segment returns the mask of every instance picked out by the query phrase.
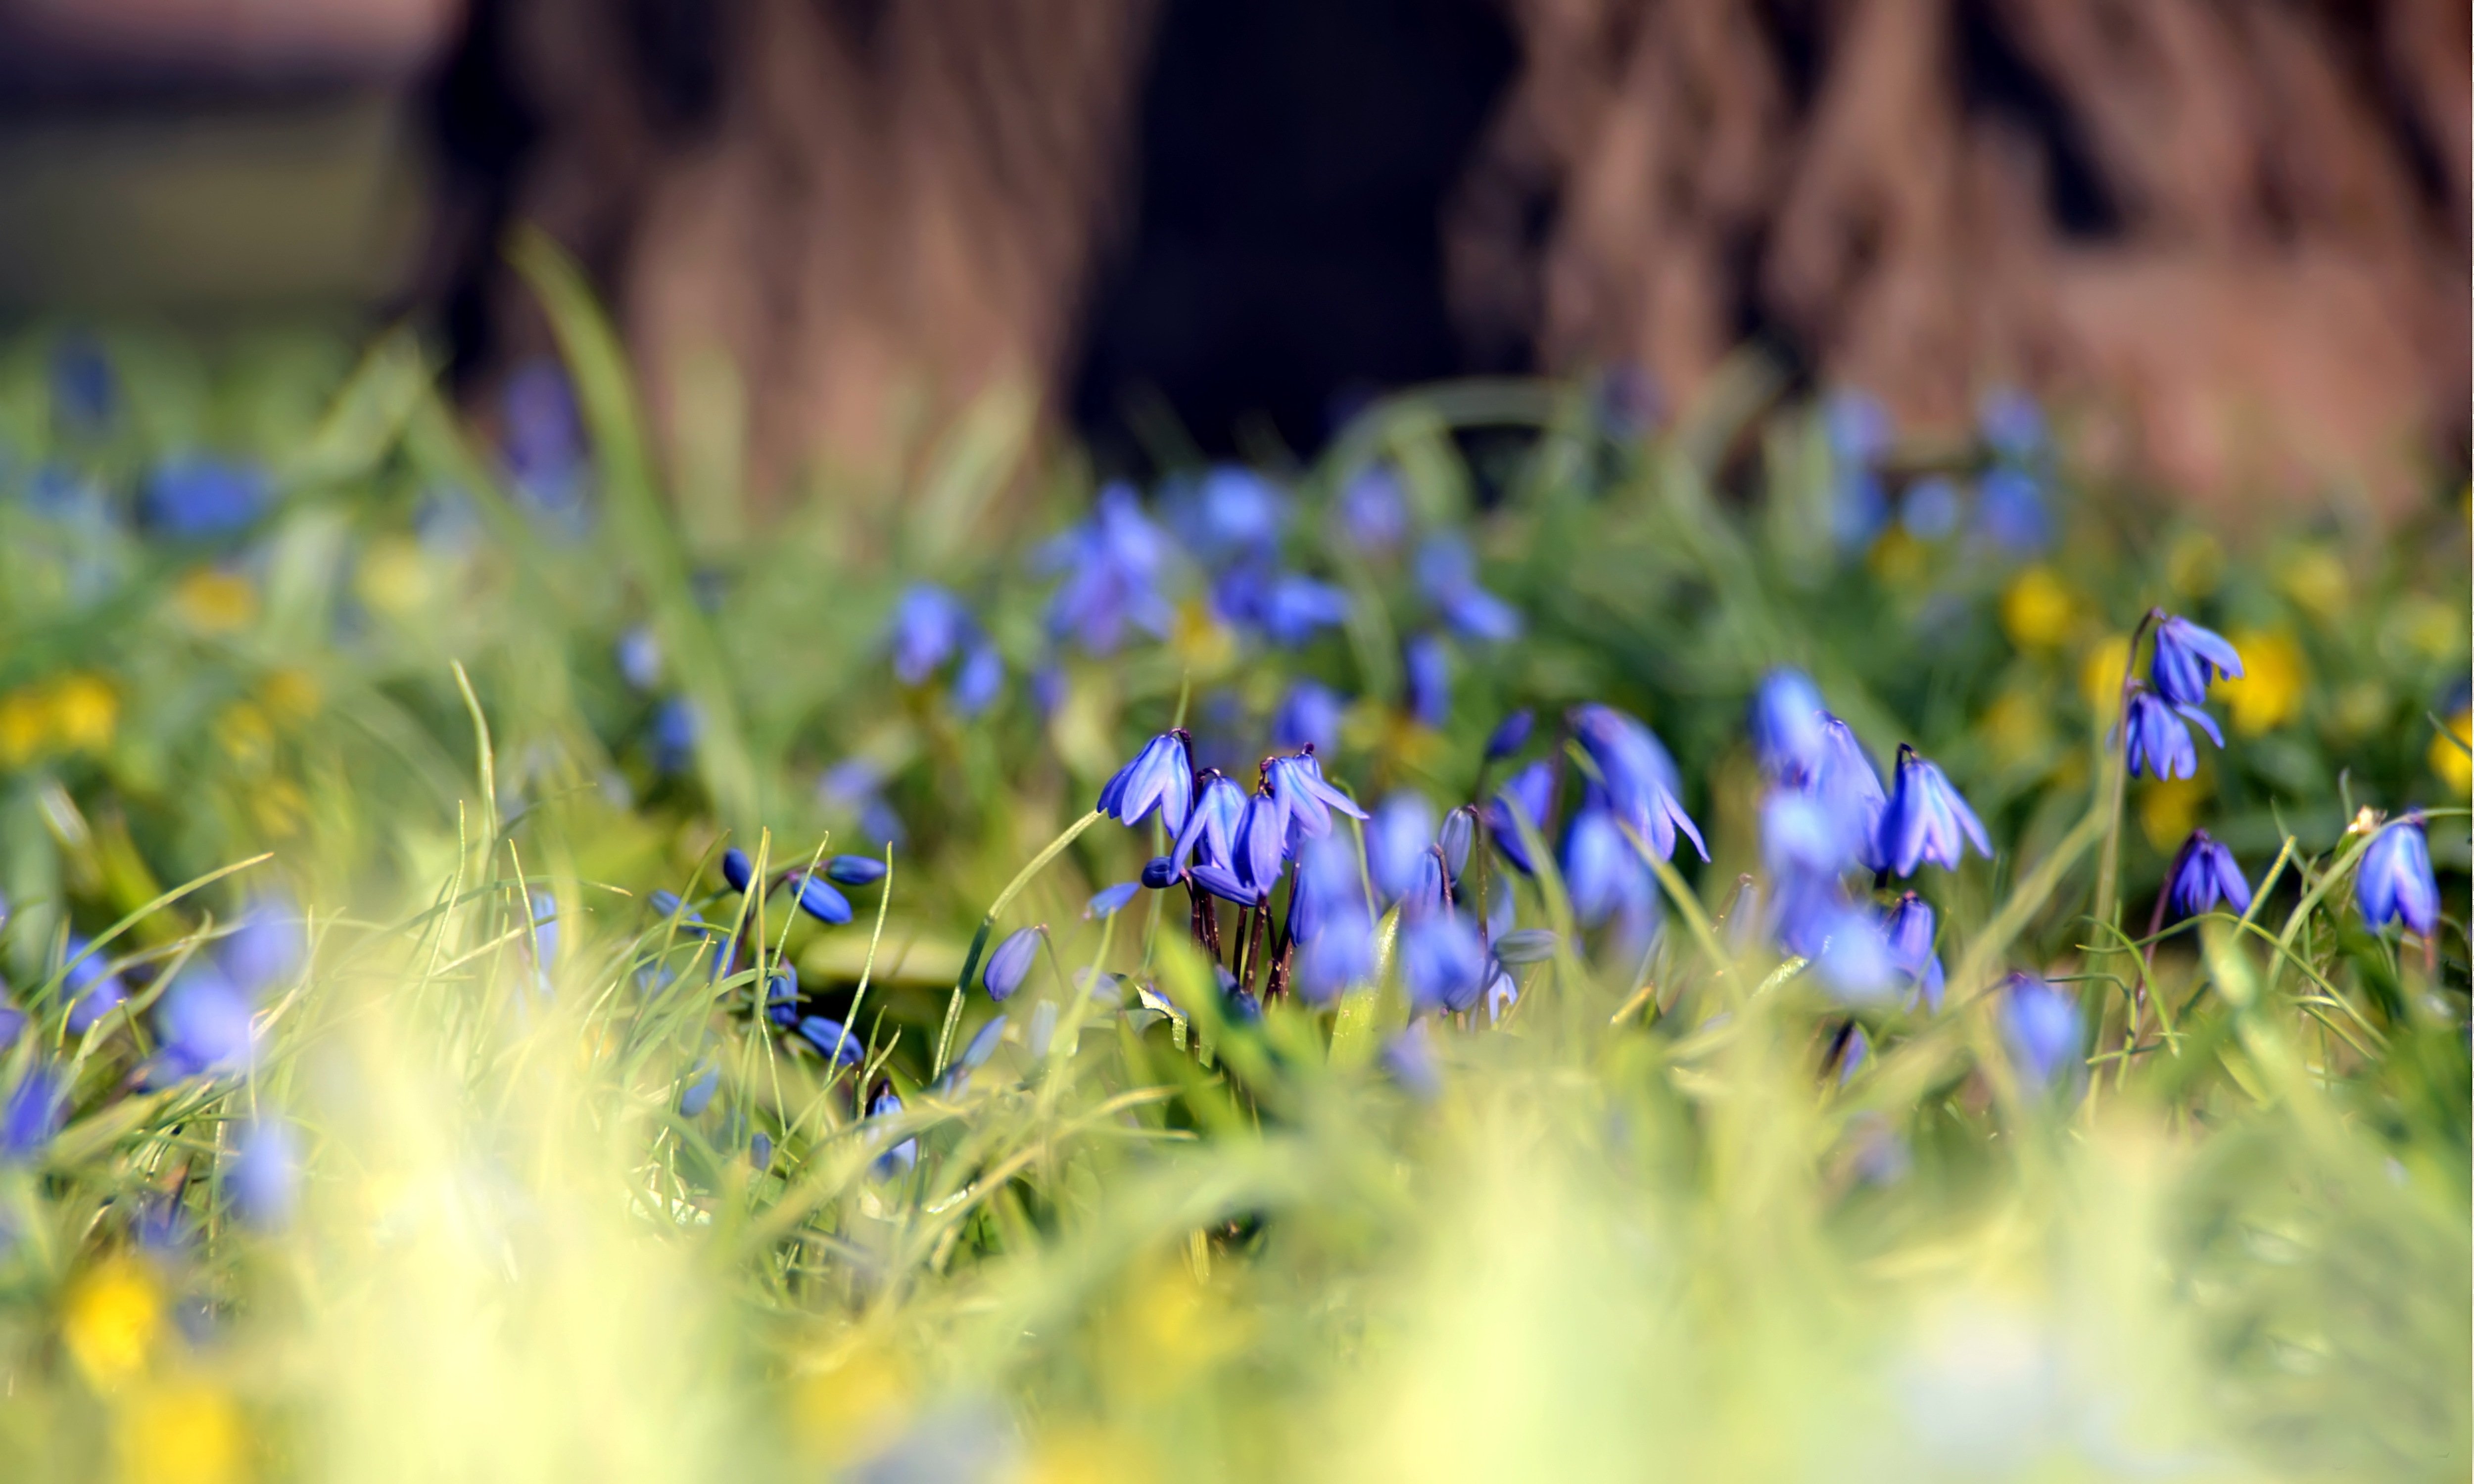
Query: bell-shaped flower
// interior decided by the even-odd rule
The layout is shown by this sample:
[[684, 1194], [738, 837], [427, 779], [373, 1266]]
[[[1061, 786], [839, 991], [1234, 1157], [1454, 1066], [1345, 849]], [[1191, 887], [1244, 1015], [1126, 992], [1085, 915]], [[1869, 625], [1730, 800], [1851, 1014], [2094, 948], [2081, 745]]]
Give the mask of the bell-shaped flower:
[[725, 880], [733, 890], [743, 894], [748, 891], [754, 879], [754, 869], [750, 860], [743, 850], [734, 847], [725, 850], [721, 858], [720, 867]]
[[1593, 926], [1627, 909], [1639, 910], [1655, 903], [1655, 881], [1613, 812], [1593, 801], [1575, 814], [1565, 839], [1563, 869], [1574, 917], [1585, 925]]
[[680, 1095], [678, 1110], [681, 1117], [691, 1120], [700, 1117], [711, 1105], [718, 1091], [721, 1070], [718, 1064], [708, 1062], [693, 1075]]
[[72, 1035], [84, 1035], [94, 1023], [125, 1002], [128, 991], [118, 975], [106, 972], [106, 957], [100, 950], [90, 951], [89, 940], [72, 933], [66, 943], [68, 965], [63, 977], [63, 987], [68, 1004], [67, 1028]]
[[2159, 778], [2187, 778], [2195, 775], [2196, 749], [2184, 719], [2198, 726], [2221, 749], [2222, 735], [2206, 712], [2194, 706], [2171, 706], [2134, 680], [2123, 724], [2126, 733], [2126, 763], [2133, 777], [2145, 772]]
[[193, 958], [164, 993], [156, 1012], [165, 1072], [175, 1078], [241, 1069], [251, 1062], [255, 1048], [254, 1013], [250, 998], [210, 959]]
[[243, 1123], [234, 1136], [232, 1154], [223, 1172], [224, 1186], [232, 1199], [234, 1210], [244, 1223], [261, 1232], [278, 1231], [288, 1225], [298, 1205], [303, 1172], [299, 1130], [288, 1118], [268, 1113]]
[[2177, 615], [2167, 615], [2155, 627], [2149, 675], [2158, 695], [2176, 707], [2203, 705], [2209, 683], [2216, 678], [2240, 678], [2244, 672], [2237, 650], [2222, 636]]
[[895, 675], [906, 684], [920, 685], [958, 650], [973, 626], [967, 610], [952, 593], [936, 585], [922, 583], [908, 587], [897, 601], [889, 625]]
[[1486, 756], [1489, 761], [1503, 760], [1518, 753], [1527, 743], [1534, 730], [1535, 714], [1532, 709], [1524, 707], [1508, 714], [1490, 736], [1486, 746]]
[[1450, 720], [1452, 662], [1449, 647], [1440, 635], [1429, 633], [1413, 636], [1403, 648], [1409, 713], [1422, 726], [1439, 730]]
[[1002, 1002], [1013, 994], [1025, 980], [1033, 963], [1041, 936], [1040, 928], [1033, 926], [1018, 930], [1005, 939], [988, 955], [982, 973], [982, 983], [992, 999]]
[[1332, 750], [1338, 747], [1346, 701], [1329, 687], [1312, 680], [1298, 680], [1291, 687], [1272, 720], [1272, 739], [1274, 745], [1293, 748]]
[[[917, 1142], [914, 1137], [904, 1139], [878, 1157], [870, 1165], [878, 1179], [892, 1179], [908, 1173], [916, 1165]], [[868, 1107], [869, 1117], [875, 1120], [888, 1120], [898, 1117], [904, 1111], [904, 1103], [888, 1084], [881, 1088]]]
[[1429, 539], [1419, 554], [1415, 569], [1420, 587], [1448, 626], [1466, 637], [1491, 642], [1506, 642], [1518, 637], [1524, 625], [1519, 610], [1479, 585], [1474, 556], [1464, 538], [1454, 532], [1445, 532]]
[[856, 1065], [861, 1061], [864, 1049], [859, 1040], [842, 1023], [827, 1017], [812, 1016], [801, 1019], [796, 1026], [796, 1034], [825, 1056], [830, 1064]]
[[1129, 826], [1140, 824], [1156, 807], [1167, 828], [1181, 831], [1194, 799], [1194, 777], [1184, 731], [1174, 730], [1156, 735], [1103, 787], [1098, 803], [1099, 811]]
[[1933, 908], [1913, 892], [1907, 892], [1890, 908], [1883, 924], [1883, 933], [1893, 964], [1913, 987], [1909, 1003], [1919, 994], [1929, 1011], [1939, 1012], [1945, 993], [1945, 971], [1935, 948], [1936, 917]]
[[1547, 826], [1546, 814], [1552, 803], [1555, 782], [1554, 766], [1541, 758], [1516, 772], [1486, 808], [1486, 821], [1492, 841], [1508, 862], [1525, 874], [1534, 874], [1534, 866], [1515, 821], [1515, 809], [1536, 834], [1543, 839]]
[[59, 1066], [38, 1060], [28, 1066], [0, 1107], [0, 1163], [25, 1161], [40, 1155], [62, 1125], [68, 1108], [69, 1081]]
[[1362, 821], [1369, 816], [1356, 802], [1325, 780], [1311, 747], [1297, 754], [1273, 757], [1265, 765], [1266, 780], [1288, 824], [1289, 835], [1285, 844], [1292, 849], [1298, 840], [1321, 837], [1332, 830], [1331, 814], [1334, 810]]
[[955, 673], [949, 694], [949, 701], [956, 717], [967, 721], [984, 712], [1001, 695], [1006, 675], [1006, 668], [1001, 655], [994, 645], [983, 640], [970, 647]]
[[1240, 784], [1215, 768], [1202, 773], [1201, 791], [1174, 843], [1170, 857], [1173, 869], [1180, 872], [1194, 859], [1225, 866], [1232, 858], [1238, 828], [1244, 820], [1249, 796]]
[[2073, 997], [2030, 974], [2013, 973], [2002, 988], [2000, 1014], [2001, 1033], [2024, 1080], [2041, 1089], [2082, 1060], [2082, 1026], [2078, 1005]]
[[1288, 813], [1277, 797], [1259, 791], [1249, 798], [1235, 833], [1228, 867], [1260, 897], [1268, 896], [1279, 878], [1290, 849], [1290, 830]]
[[1416, 884], [1421, 860], [1436, 837], [1437, 817], [1433, 806], [1422, 794], [1407, 788], [1389, 795], [1371, 814], [1366, 831], [1367, 865], [1370, 874], [1380, 899], [1387, 904], [1406, 895]]
[[2411, 812], [2382, 826], [2361, 857], [2356, 883], [2356, 899], [2365, 923], [2375, 930], [2399, 921], [2417, 935], [2429, 940], [2438, 928], [2440, 907], [2423, 820], [2419, 814]]
[[2247, 912], [2251, 901], [2251, 888], [2230, 850], [2201, 828], [2195, 830], [2168, 867], [2166, 889], [2169, 906], [2176, 920], [2197, 916], [2216, 910], [2219, 903], [2229, 903], [2234, 913]]
[[1413, 1013], [1441, 1012], [1459, 1014], [1475, 1006], [1491, 972], [1492, 961], [1474, 928], [1457, 912], [1424, 913], [1403, 922], [1399, 929], [1398, 948], [1403, 979], [1409, 993]]
[[1574, 734], [1600, 772], [1608, 806], [1616, 818], [1632, 827], [1661, 858], [1672, 858], [1678, 833], [1689, 838], [1705, 862], [1709, 854], [1699, 831], [1679, 802], [1680, 782], [1672, 760], [1655, 735], [1637, 720], [1610, 706], [1593, 703], [1575, 707], [1571, 718]]
[[1757, 760], [1774, 782], [1796, 787], [1811, 780], [1821, 767], [1827, 744], [1825, 725], [1829, 718], [1817, 689], [1806, 674], [1791, 668], [1778, 668], [1766, 675], [1756, 692], [1752, 706], [1749, 730]]
[[818, 921], [835, 925], [846, 924], [853, 920], [853, 908], [848, 899], [820, 874], [813, 874], [803, 872], [792, 877], [797, 886], [797, 906]]
[[1984, 826], [1939, 768], [1902, 743], [1891, 795], [1882, 810], [1876, 843], [1882, 867], [1901, 876], [1912, 875], [1920, 863], [1929, 860], [1947, 869], [1956, 870], [1967, 843], [1988, 858], [1993, 854]]
[[822, 869], [829, 879], [841, 885], [855, 887], [869, 885], [885, 876], [887, 869], [884, 861], [872, 856], [838, 854], [829, 858]]
[[1111, 885], [1095, 894], [1087, 903], [1083, 915], [1086, 920], [1097, 921], [1110, 917], [1125, 907], [1141, 890], [1140, 881], [1128, 881]]

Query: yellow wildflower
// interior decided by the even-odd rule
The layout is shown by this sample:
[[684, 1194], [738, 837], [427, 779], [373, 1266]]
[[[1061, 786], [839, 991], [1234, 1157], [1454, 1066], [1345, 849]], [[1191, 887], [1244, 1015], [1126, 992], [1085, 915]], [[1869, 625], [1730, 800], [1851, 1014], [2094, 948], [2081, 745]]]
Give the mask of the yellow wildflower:
[[2024, 569], [2007, 586], [2001, 601], [2001, 623], [2013, 643], [2023, 649], [2057, 647], [2070, 635], [2078, 607], [2070, 590], [2049, 565], [2037, 564]]
[[273, 719], [285, 726], [297, 725], [316, 715], [324, 702], [322, 688], [313, 675], [299, 667], [282, 667], [268, 673], [259, 690], [266, 708]]
[[87, 1271], [74, 1284], [65, 1301], [62, 1319], [62, 1341], [80, 1369], [97, 1389], [110, 1389], [143, 1370], [163, 1329], [164, 1303], [152, 1274], [140, 1263], [127, 1257], [114, 1257]]
[[44, 751], [49, 741], [51, 729], [50, 687], [33, 684], [20, 686], [0, 697], [0, 762], [12, 767], [25, 764]]
[[2165, 778], [2150, 780], [2142, 786], [2138, 803], [2139, 819], [2143, 832], [2152, 847], [2163, 852], [2178, 848], [2197, 823], [2199, 808], [2214, 790], [2205, 774], [2189, 779]]
[[898, 1436], [910, 1411], [912, 1384], [901, 1356], [880, 1344], [868, 1340], [833, 1358], [798, 1381], [790, 1409], [793, 1434], [810, 1455], [847, 1462], [878, 1452]]
[[2352, 583], [2341, 559], [2329, 549], [2315, 546], [2302, 549], [2287, 561], [2280, 575], [2284, 590], [2298, 604], [2322, 619], [2339, 615], [2345, 607]]
[[374, 611], [400, 619], [426, 607], [432, 597], [433, 586], [430, 565], [416, 539], [396, 535], [374, 541], [360, 562], [354, 584], [359, 596]]
[[247, 577], [211, 567], [200, 567], [183, 576], [174, 589], [173, 604], [184, 621], [199, 633], [210, 634], [230, 634], [244, 628], [257, 615], [257, 592]]
[[53, 682], [50, 702], [52, 736], [59, 746], [69, 751], [98, 751], [109, 744], [116, 730], [119, 702], [115, 691], [107, 681], [91, 673], [74, 672], [60, 677]]
[[1868, 562], [1875, 574], [1887, 586], [1903, 589], [1923, 578], [1927, 555], [1926, 546], [1901, 525], [1892, 524], [1877, 540], [1869, 553]]
[[2217, 688], [2227, 704], [2236, 731], [2254, 736], [2280, 727], [2299, 716], [2309, 679], [2302, 651], [2290, 633], [2279, 631], [2244, 631], [2230, 636], [2244, 662], [2244, 675], [2220, 682]]
[[2461, 709], [2447, 723], [2447, 734], [2435, 734], [2427, 754], [2432, 771], [2459, 797], [2465, 797], [2474, 790], [2474, 756], [2469, 756], [2467, 747], [2474, 744], [2474, 710]]
[[2130, 640], [2128, 635], [2115, 634], [2090, 649], [2082, 664], [2080, 681], [2083, 696], [2100, 719], [2110, 720], [2119, 711], [2122, 687], [2130, 658]]
[[150, 1389], [132, 1398], [120, 1417], [119, 1438], [123, 1476], [131, 1484], [229, 1484], [243, 1477], [246, 1442], [240, 1412], [230, 1396], [221, 1389], [203, 1382], [190, 1381]]

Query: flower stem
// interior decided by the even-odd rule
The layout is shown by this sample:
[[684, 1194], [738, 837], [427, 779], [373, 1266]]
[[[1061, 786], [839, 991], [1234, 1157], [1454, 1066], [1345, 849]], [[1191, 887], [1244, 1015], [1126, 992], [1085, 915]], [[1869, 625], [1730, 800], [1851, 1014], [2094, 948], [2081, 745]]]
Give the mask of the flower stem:
[[932, 1077], [941, 1075], [945, 1068], [968, 984], [978, 969], [996, 920], [1035, 876], [1087, 828], [1105, 816], [1096, 808], [1071, 824], [1025, 866], [993, 901], [974, 935], [951, 997], [937, 1044]]

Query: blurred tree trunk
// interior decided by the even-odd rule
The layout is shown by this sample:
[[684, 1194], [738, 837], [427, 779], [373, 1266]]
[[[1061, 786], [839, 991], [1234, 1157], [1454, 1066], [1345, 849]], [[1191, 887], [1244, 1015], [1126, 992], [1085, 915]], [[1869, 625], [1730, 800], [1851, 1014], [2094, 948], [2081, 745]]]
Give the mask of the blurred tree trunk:
[[[509, 206], [577, 251], [611, 297], [675, 451], [713, 431], [679, 423], [744, 416], [748, 488], [773, 491], [819, 458], [880, 470], [976, 395], [1006, 382], [1041, 395], [1056, 377], [1118, 180], [1151, 7], [1146, 0], [552, 0], [512, 11], [509, 53], [540, 137]], [[525, 321], [521, 288], [506, 277], [495, 287], [500, 323]]]
[[2468, 15], [2459, 0], [1511, 0], [1530, 63], [1453, 207], [1447, 230], [1457, 305], [1479, 336], [1532, 337], [1550, 366], [1635, 364], [1687, 399], [1744, 334], [1767, 329], [1823, 376], [1874, 390], [1911, 426], [1953, 428], [1990, 384], [2018, 383], [2056, 399], [2118, 460], [2205, 494], [2318, 493], [2350, 484], [2390, 509], [2428, 486], [2438, 452], [2462, 463], [2468, 392]]

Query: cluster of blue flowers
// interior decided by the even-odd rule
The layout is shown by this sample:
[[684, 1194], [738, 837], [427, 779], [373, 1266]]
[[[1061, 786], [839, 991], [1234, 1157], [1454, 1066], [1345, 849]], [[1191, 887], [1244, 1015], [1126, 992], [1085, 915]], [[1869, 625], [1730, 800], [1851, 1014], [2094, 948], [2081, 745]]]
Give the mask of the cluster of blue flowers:
[[[1897, 523], [1908, 537], [1934, 543], [1958, 535], [1963, 525], [1991, 549], [2023, 558], [2050, 546], [2053, 534], [2048, 492], [2053, 478], [2051, 447], [2042, 413], [2033, 399], [2013, 389], [1995, 389], [1977, 408], [1977, 430], [1982, 455], [1973, 482], [1973, 520], [1959, 481], [1947, 472], [1928, 472], [1906, 484], [1896, 504]], [[1890, 522], [1893, 511], [1888, 470], [1897, 434], [1886, 407], [1865, 393], [1844, 388], [1829, 396], [1822, 408], [1822, 428], [1832, 463], [1831, 531], [1842, 550], [1857, 550], [1871, 543]]]

